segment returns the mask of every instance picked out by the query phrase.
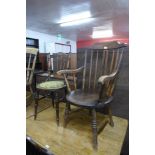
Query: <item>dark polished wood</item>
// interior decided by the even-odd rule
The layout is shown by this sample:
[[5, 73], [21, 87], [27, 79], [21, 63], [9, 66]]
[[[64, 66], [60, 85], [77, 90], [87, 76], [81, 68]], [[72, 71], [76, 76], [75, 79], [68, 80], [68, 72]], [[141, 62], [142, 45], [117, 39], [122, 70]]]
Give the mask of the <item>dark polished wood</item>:
[[[77, 54], [77, 64], [79, 68], [78, 69], [70, 70], [61, 70], [57, 72], [58, 74], [63, 75], [68, 89], [68, 93], [66, 97], [67, 102], [66, 105], [65, 113], [64, 118], [64, 125], [66, 126], [67, 124], [69, 115], [73, 113], [69, 111], [69, 108], [70, 104], [79, 107], [88, 109], [90, 114], [92, 115], [92, 119], [93, 141], [93, 145], [94, 149], [97, 149], [97, 136], [104, 128], [108, 123], [112, 126], [114, 126], [110, 104], [113, 100], [114, 89], [116, 85], [116, 81], [118, 77], [119, 70], [125, 46], [122, 44], [123, 45], [118, 45], [118, 47], [103, 47], [99, 48], [94, 46], [93, 48], [78, 49]], [[101, 109], [103, 108], [108, 108], [108, 110], [109, 120], [104, 121], [100, 124], [97, 126], [99, 126], [97, 129], [96, 113], [97, 109]], [[74, 85], [74, 89], [70, 89], [70, 84], [67, 78], [68, 74], [73, 76]]]
[[97, 126], [96, 115], [96, 111], [94, 108], [92, 111], [92, 124], [93, 138], [93, 145], [94, 149], [97, 149]]
[[36, 92], [35, 101], [34, 114], [34, 120], [36, 120], [37, 116], [38, 103], [39, 93], [38, 89]]

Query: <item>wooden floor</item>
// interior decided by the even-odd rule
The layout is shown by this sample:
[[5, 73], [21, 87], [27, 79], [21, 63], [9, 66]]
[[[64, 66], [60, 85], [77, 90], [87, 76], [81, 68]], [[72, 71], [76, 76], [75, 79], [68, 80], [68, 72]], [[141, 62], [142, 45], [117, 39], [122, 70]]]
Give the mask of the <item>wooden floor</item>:
[[[60, 103], [60, 125], [61, 126], [57, 127], [55, 117], [55, 110], [50, 104], [50, 99], [46, 99], [40, 102], [40, 106], [38, 115], [37, 120], [33, 120], [33, 104], [27, 107], [27, 135], [31, 137], [35, 141], [43, 146], [49, 146], [49, 150], [56, 155], [119, 155], [120, 153], [123, 142], [128, 124], [127, 120], [117, 117], [113, 117], [115, 125], [114, 127], [107, 125], [103, 131], [102, 131], [98, 137], [98, 152], [94, 151], [92, 147], [92, 132], [90, 123], [91, 119], [89, 115], [87, 110], [83, 110], [78, 112], [71, 115], [70, 120], [66, 128], [62, 128], [63, 121], [64, 107], [64, 103]], [[99, 121], [104, 120], [104, 116], [101, 114], [96, 114]]]

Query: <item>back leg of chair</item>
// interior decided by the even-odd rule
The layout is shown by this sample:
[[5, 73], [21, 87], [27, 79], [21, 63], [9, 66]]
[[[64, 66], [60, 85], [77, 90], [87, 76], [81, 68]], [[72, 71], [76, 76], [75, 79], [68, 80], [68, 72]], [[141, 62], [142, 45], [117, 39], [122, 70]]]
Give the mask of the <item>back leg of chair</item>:
[[66, 104], [66, 105], [64, 117], [64, 127], [66, 127], [68, 119], [70, 109], [70, 105], [67, 101]]
[[114, 126], [113, 117], [112, 119], [112, 114], [111, 105], [109, 103], [108, 107], [108, 111], [109, 119], [110, 120], [109, 123], [112, 127]]
[[32, 91], [32, 87], [33, 86], [29, 85], [28, 86], [30, 90], [30, 94], [26, 99], [26, 106], [29, 106], [32, 102], [34, 98], [33, 89]]
[[90, 108], [89, 110], [89, 114], [91, 117], [92, 113], [92, 110]]
[[37, 116], [38, 103], [39, 97], [39, 91], [36, 91], [35, 99], [35, 103], [34, 107], [35, 105], [34, 110], [34, 120], [36, 120]]
[[96, 110], [94, 109], [92, 109], [92, 124], [90, 125], [92, 125], [93, 139], [93, 147], [96, 151], [97, 149], [97, 144], [98, 146], [97, 137], [97, 127], [96, 114]]
[[33, 92], [32, 85], [30, 85], [30, 91], [33, 96]]

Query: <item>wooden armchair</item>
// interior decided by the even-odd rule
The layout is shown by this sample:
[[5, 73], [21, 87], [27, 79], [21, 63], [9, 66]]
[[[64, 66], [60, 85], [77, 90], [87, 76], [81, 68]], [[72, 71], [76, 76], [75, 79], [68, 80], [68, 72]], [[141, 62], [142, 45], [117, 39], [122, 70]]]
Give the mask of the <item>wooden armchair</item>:
[[30, 91], [30, 95], [26, 96], [26, 101], [27, 105], [29, 102], [27, 101], [31, 100], [29, 99], [33, 97], [33, 93], [32, 84], [33, 76], [35, 67], [37, 54], [38, 50], [37, 48], [33, 48], [27, 47], [26, 50], [26, 87], [29, 87]]
[[[107, 47], [101, 48], [97, 47], [96, 49], [95, 45], [93, 48], [89, 49], [78, 49], [77, 56], [77, 60], [78, 66], [83, 66], [75, 70], [64, 70], [58, 71], [58, 75], [59, 74], [63, 75], [68, 89], [68, 93], [66, 97], [67, 102], [66, 105], [65, 113], [64, 118], [64, 126], [65, 128], [68, 121], [69, 117], [69, 116], [73, 111], [71, 110], [70, 105], [73, 105], [82, 108], [88, 109], [92, 117], [92, 121], [93, 141], [93, 145], [94, 149], [97, 149], [97, 136], [103, 129], [108, 123], [112, 126], [114, 126], [114, 123], [112, 117], [112, 113], [111, 109], [110, 104], [113, 100], [113, 94], [120, 65], [123, 54], [124, 45], [119, 46], [121, 45], [118, 44], [118, 46], [114, 48]], [[96, 112], [98, 109], [102, 109], [103, 108], [107, 108], [108, 110], [108, 115], [109, 119], [105, 120], [98, 126], [96, 118]], [[72, 74], [74, 82], [74, 89], [71, 89], [67, 77], [70, 74]], [[76, 111], [80, 109], [75, 110]], [[77, 81], [76, 79], [77, 76]]]

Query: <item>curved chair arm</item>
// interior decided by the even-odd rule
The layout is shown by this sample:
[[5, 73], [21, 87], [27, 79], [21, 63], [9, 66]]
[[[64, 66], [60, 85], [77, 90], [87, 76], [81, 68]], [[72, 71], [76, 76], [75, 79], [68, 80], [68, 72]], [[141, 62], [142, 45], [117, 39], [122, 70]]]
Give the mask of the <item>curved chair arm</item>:
[[99, 76], [98, 82], [102, 84], [102, 85], [106, 83], [104, 82], [114, 79], [117, 73], [117, 71], [114, 72], [108, 75], [104, 75], [100, 77]]
[[69, 74], [72, 74], [73, 76], [74, 85], [74, 89], [76, 89], [76, 79], [75, 74], [79, 73], [80, 72], [85, 68], [83, 67], [81, 67], [77, 69], [73, 69], [61, 70], [56, 73], [59, 75], [63, 75], [67, 86], [68, 91], [70, 92], [71, 90], [69, 82], [67, 78], [68, 73]]
[[73, 69], [61, 70], [57, 72], [58, 75], [67, 74], [74, 74], [78, 73], [82, 71], [84, 67], [81, 67], [77, 69]]

